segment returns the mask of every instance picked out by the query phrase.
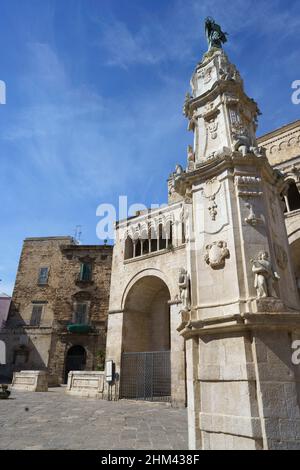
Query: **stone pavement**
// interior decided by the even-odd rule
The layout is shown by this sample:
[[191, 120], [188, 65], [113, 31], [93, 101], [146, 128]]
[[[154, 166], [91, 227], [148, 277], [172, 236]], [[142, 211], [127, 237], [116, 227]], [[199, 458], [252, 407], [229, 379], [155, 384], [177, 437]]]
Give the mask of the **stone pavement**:
[[40, 393], [13, 391], [9, 400], [0, 400], [0, 449], [91, 449], [99, 450], [128, 449], [187, 450], [187, 414], [186, 410], [173, 409], [170, 404], [123, 400], [112, 402], [102, 400], [73, 397], [65, 394], [65, 388], [50, 388], [48, 392]]

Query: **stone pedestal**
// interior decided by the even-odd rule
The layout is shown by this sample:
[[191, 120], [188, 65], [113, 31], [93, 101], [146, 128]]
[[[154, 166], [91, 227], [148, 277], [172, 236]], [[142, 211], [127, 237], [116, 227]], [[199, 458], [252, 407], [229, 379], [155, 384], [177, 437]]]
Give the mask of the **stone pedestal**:
[[190, 449], [203, 449], [207, 450], [220, 449], [236, 450], [241, 449], [300, 449], [300, 410], [299, 406], [300, 388], [300, 367], [292, 364], [292, 340], [300, 335], [300, 315], [288, 313], [276, 314], [263, 313], [223, 318], [219, 324], [206, 322], [191, 325], [185, 332], [187, 343], [189, 430]]
[[35, 392], [48, 392], [48, 376], [47, 372], [43, 371], [21, 371], [19, 372], [14, 372], [12, 384], [11, 388], [14, 390], [30, 391]]
[[68, 381], [66, 391], [66, 393], [82, 397], [94, 398], [98, 398], [103, 399], [104, 391], [105, 374], [104, 371], [71, 371], [68, 375]]

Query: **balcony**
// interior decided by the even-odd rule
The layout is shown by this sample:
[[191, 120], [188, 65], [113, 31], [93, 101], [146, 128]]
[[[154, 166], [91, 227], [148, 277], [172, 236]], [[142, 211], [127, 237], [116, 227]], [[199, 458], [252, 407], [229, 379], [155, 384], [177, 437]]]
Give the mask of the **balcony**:
[[68, 324], [67, 327], [67, 329], [69, 333], [78, 334], [85, 334], [89, 333], [93, 331], [93, 327], [91, 325], [85, 324]]

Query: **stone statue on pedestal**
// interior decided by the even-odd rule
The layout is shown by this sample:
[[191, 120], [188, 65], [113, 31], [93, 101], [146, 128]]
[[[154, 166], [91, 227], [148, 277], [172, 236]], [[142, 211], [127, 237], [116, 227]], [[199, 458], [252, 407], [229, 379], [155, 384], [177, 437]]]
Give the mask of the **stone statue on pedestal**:
[[269, 253], [263, 251], [258, 254], [258, 259], [251, 260], [252, 265], [252, 271], [255, 275], [254, 287], [256, 288], [257, 294], [257, 298], [275, 297], [276, 298], [278, 297], [275, 291], [274, 286], [274, 282], [279, 280], [280, 276], [273, 269], [270, 261], [269, 260]]
[[179, 278], [178, 283], [180, 295], [180, 299], [182, 303], [182, 311], [186, 311], [190, 310], [191, 299], [190, 298], [190, 281], [189, 276], [187, 272], [184, 268], [180, 268], [179, 271]]

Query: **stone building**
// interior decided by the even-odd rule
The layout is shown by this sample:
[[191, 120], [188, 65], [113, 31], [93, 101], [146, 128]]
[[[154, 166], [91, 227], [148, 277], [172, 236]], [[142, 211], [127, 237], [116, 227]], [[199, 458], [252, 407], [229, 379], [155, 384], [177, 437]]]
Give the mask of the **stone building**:
[[295, 274], [299, 277], [298, 233], [299, 229], [299, 121], [257, 139], [256, 133], [259, 110], [255, 101], [246, 95], [242, 78], [223, 50], [220, 41], [215, 41], [221, 29], [208, 19], [214, 33], [209, 50], [196, 67], [191, 80], [192, 93], [187, 94], [184, 107], [189, 129], [193, 134], [193, 144], [188, 147], [186, 168], [177, 165], [168, 182], [169, 202], [167, 207], [147, 211], [117, 224], [113, 257], [106, 356], [115, 363], [117, 373], [112, 387], [121, 398], [170, 399], [174, 406], [183, 406], [187, 401], [189, 421], [189, 444], [191, 449], [284, 449], [300, 448], [299, 367], [292, 362], [293, 341], [300, 338], [300, 306]]
[[11, 301], [11, 297], [8, 295], [4, 293], [0, 293], [0, 330], [5, 325], [7, 318], [10, 306]]
[[0, 333], [0, 338], [6, 344], [6, 366], [2, 365], [0, 374], [9, 377], [14, 371], [25, 370], [48, 370], [49, 374], [50, 384], [65, 383], [69, 370], [94, 370], [103, 366], [106, 340], [106, 329], [110, 283], [112, 246], [86, 246], [76, 244], [72, 237], [47, 237], [45, 238], [27, 238], [24, 242], [19, 264], [11, 306], [6, 326]]

